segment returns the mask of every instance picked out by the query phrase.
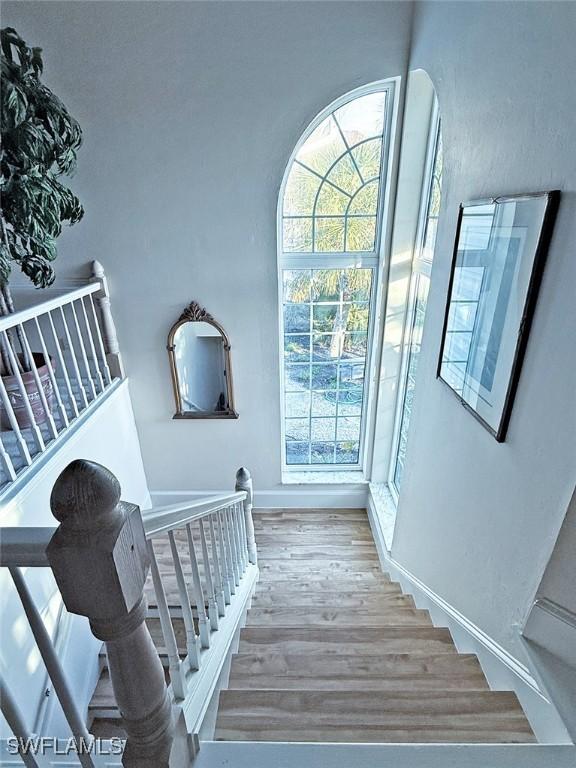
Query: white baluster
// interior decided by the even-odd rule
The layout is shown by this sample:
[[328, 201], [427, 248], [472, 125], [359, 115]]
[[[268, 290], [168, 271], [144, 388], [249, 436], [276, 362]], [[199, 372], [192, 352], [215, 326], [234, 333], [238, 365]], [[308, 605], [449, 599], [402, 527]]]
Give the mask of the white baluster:
[[100, 262], [94, 261], [92, 265], [92, 281], [99, 282], [101, 286], [101, 290], [95, 297], [101, 316], [101, 324], [104, 343], [110, 369], [113, 377], [124, 378], [124, 371], [118, 343], [116, 330], [111, 310], [108, 285], [103, 266]]
[[74, 700], [63, 670], [43, 621], [33, 600], [23, 577], [21, 569], [16, 567], [10, 567], [9, 570], [19, 595], [34, 638], [63, 711], [77, 745], [79, 754], [78, 758], [83, 768], [95, 768], [90, 755], [81, 754], [80, 746], [91, 744], [92, 738], [88, 732], [81, 714]]
[[0, 463], [4, 470], [9, 480], [12, 481], [16, 479], [16, 474], [11, 458], [6, 450], [2, 440], [0, 437]]
[[232, 508], [228, 507], [224, 511], [226, 523], [229, 534], [232, 557], [232, 561], [235, 585], [239, 587], [241, 576], [237, 546], [233, 520], [233, 515]]
[[[39, 374], [28, 340], [26, 330], [23, 325], [19, 325], [20, 332], [19, 337], [29, 359], [30, 360], [31, 370], [48, 425], [48, 429], [53, 439], [56, 438], [58, 434], [54, 421]], [[45, 363], [50, 369], [50, 363], [49, 358], [45, 358]]]
[[68, 415], [63, 403], [55, 375], [52, 361], [49, 355], [45, 341], [38, 318], [35, 316], [34, 321], [40, 344], [42, 353], [48, 370], [63, 428], [67, 427], [69, 424]]
[[44, 440], [35, 419], [24, 383], [18, 367], [17, 361], [7, 333], [3, 330], [2, 335], [4, 340], [10, 361], [27, 416], [30, 422], [30, 428], [37, 448], [39, 452], [43, 452], [45, 448]]
[[200, 538], [204, 568], [208, 597], [208, 612], [211, 629], [214, 631], [218, 630], [218, 611], [216, 603], [214, 584], [212, 574], [211, 564], [209, 556], [204, 528], [202, 519], [198, 519], [198, 523], [200, 534]]
[[65, 336], [66, 345], [70, 352], [70, 358], [80, 395], [81, 400], [84, 408], [87, 408], [88, 404], [88, 397], [82, 379], [76, 358], [76, 354], [73, 344], [63, 308], [59, 307], [59, 312], [61, 319]]
[[70, 405], [72, 409], [73, 418], [79, 416], [78, 406], [72, 388], [60, 343], [51, 314], [49, 311], [46, 315], [48, 320], [55, 347], [56, 354], [62, 375], [64, 379], [66, 389]]
[[238, 527], [238, 536], [240, 555], [243, 573], [245, 571], [248, 564], [248, 560], [246, 552], [246, 538], [244, 533], [242, 521], [244, 516], [243, 513], [243, 507], [242, 502], [238, 502], [235, 506], [237, 529]]
[[81, 298], [79, 302], [81, 309], [85, 327], [90, 353], [91, 354], [97, 383], [101, 393], [104, 389], [104, 381], [99, 366], [91, 328], [89, 323], [84, 300]]
[[208, 517], [208, 522], [212, 553], [214, 562], [215, 578], [215, 585], [216, 599], [219, 615], [224, 617], [225, 613], [225, 598], [223, 586], [223, 573], [218, 552], [213, 514]]
[[199, 631], [202, 648], [209, 648], [210, 644], [210, 629], [205, 607], [205, 603], [200, 576], [191, 526], [187, 523], [186, 527], [188, 543], [190, 555], [193, 584], [193, 588], [198, 616]]
[[25, 724], [21, 713], [8, 687], [0, 676], [0, 709], [5, 718], [7, 723], [18, 742], [18, 751], [23, 763], [29, 768], [39, 768], [39, 764], [29, 750], [21, 748], [30, 742], [31, 734]]
[[170, 529], [168, 536], [172, 555], [179, 594], [182, 610], [183, 619], [185, 627], [187, 650], [191, 669], [200, 669], [200, 654], [199, 637], [196, 635], [194, 625], [189, 596], [178, 550], [174, 536], [174, 532]]
[[110, 369], [107, 360], [100, 327], [92, 294], [90, 294], [88, 298], [94, 327], [96, 332], [96, 339], [104, 374], [106, 384], [110, 384], [112, 380]]
[[80, 328], [74, 302], [70, 302], [68, 306], [69, 306], [80, 351], [81, 358], [86, 375], [88, 386], [93, 399], [96, 399], [97, 394], [88, 360], [83, 338]]
[[4, 409], [9, 420], [12, 431], [16, 439], [21, 456], [28, 467], [32, 462], [27, 444], [21, 432], [4, 384], [2, 377], [0, 377], [0, 398], [4, 407]]
[[243, 503], [247, 544], [250, 563], [257, 564], [257, 551], [252, 514], [253, 498], [253, 486], [251, 477], [249, 471], [245, 468], [241, 467], [237, 472], [236, 477], [236, 491], [244, 491], [247, 495]]
[[185, 686], [179, 653], [165, 592], [151, 540], [147, 540], [146, 544], [151, 566], [151, 572], [157, 603], [158, 613], [168, 658], [171, 684], [176, 699], [185, 699]]
[[249, 563], [249, 557], [247, 543], [247, 537], [245, 525], [245, 519], [243, 506], [243, 502], [239, 502], [239, 516], [240, 532], [242, 553], [245, 569]]
[[217, 524], [223, 575], [223, 585], [225, 604], [229, 605], [231, 601], [231, 585], [233, 582], [231, 566], [227, 550], [224, 528], [222, 520], [221, 510], [215, 513]]
[[236, 547], [238, 562], [239, 575], [242, 577], [244, 571], [244, 567], [241, 543], [238, 516], [238, 504], [234, 503], [230, 508], [231, 518], [233, 529], [234, 539]]

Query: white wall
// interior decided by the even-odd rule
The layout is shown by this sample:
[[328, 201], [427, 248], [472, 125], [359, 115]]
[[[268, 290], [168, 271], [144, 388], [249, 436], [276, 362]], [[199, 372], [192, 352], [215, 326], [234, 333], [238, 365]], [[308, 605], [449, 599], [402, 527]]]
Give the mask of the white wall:
[[[10, 500], [2, 499], [0, 510], [0, 526], [56, 526], [57, 522], [51, 514], [49, 504], [50, 494], [56, 477], [73, 459], [82, 458], [98, 462], [109, 468], [119, 480], [122, 490], [122, 499], [146, 507], [150, 503], [130, 400], [128, 381], [124, 381], [99, 407], [86, 423], [79, 427], [47, 463], [33, 475], [22, 490]], [[0, 568], [0, 673], [15, 697], [30, 730], [38, 725], [38, 710], [45, 684], [45, 669], [23, 613], [21, 605], [7, 569]], [[87, 706], [97, 678], [97, 651], [101, 644], [91, 636], [87, 618], [72, 616], [62, 624], [58, 621], [61, 599], [49, 569], [26, 568], [24, 577], [51, 637], [55, 638], [58, 653], [80, 708]], [[55, 705], [52, 715], [39, 733], [69, 736], [60, 706]], [[5, 725], [0, 717], [0, 736], [5, 736]]]
[[[392, 556], [514, 655], [522, 656], [517, 636], [549, 557], [572, 492], [576, 473], [576, 346], [574, 342], [576, 267], [574, 244], [576, 240], [576, 95], [572, 75], [576, 70], [576, 3], [520, 3], [419, 3], [415, 14], [411, 68], [424, 68], [432, 78], [439, 98], [445, 151], [443, 199], [409, 446]], [[500, 446], [435, 377], [458, 206], [461, 201], [506, 193], [535, 191], [560, 188], [563, 196], [506, 442]]]
[[[308, 122], [333, 99], [362, 84], [403, 73], [407, 56], [412, 3], [316, 2], [5, 2], [2, 25], [13, 25], [31, 44], [43, 46], [46, 63], [45, 78], [83, 124], [85, 140], [74, 185], [86, 208], [86, 220], [62, 237], [57, 267], [61, 275], [79, 275], [87, 261], [98, 257], [108, 269], [121, 348], [132, 383], [133, 400], [150, 486], [156, 489], [230, 488], [239, 465], [250, 467], [257, 489], [272, 489], [281, 479], [275, 220], [277, 195], [287, 158]], [[201, 302], [222, 324], [230, 335], [238, 421], [172, 421], [173, 406], [166, 345], [167, 331], [191, 298]]]

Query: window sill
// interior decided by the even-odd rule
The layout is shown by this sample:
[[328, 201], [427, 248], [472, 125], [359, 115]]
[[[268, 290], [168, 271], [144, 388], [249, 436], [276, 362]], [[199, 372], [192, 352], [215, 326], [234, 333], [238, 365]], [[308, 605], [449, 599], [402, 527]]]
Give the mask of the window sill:
[[393, 497], [386, 483], [370, 483], [369, 487], [372, 503], [377, 515], [378, 520], [388, 552], [391, 551], [395, 528], [397, 507]]
[[304, 485], [317, 484], [346, 485], [369, 484], [361, 470], [355, 470], [351, 471], [284, 471], [282, 474], [282, 485]]

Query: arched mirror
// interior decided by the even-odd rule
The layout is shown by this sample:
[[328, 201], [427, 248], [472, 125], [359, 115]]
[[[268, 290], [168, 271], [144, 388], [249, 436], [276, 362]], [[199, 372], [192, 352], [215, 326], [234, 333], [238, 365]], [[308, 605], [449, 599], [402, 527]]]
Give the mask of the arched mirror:
[[191, 302], [182, 313], [169, 332], [167, 349], [169, 356], [176, 407], [175, 419], [186, 418], [239, 418], [234, 409], [229, 340], [222, 326], [203, 308], [195, 302]]

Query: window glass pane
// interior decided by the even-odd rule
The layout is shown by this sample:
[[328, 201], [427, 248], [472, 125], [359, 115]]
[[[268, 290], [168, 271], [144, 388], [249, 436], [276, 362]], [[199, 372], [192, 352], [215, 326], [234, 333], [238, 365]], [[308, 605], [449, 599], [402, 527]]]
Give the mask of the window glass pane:
[[291, 303], [301, 303], [309, 302], [310, 298], [311, 274], [311, 270], [284, 270], [283, 275], [284, 301]]
[[399, 417], [399, 430], [397, 452], [394, 470], [393, 480], [397, 490], [400, 489], [405, 465], [409, 426], [412, 408], [421, 343], [429, 285], [429, 279], [420, 273], [416, 278], [414, 299], [408, 345], [403, 399]]
[[347, 441], [345, 442], [336, 442], [336, 463], [341, 464], [357, 464], [359, 459], [359, 442]]
[[298, 417], [307, 417], [310, 409], [310, 397], [308, 392], [294, 392], [285, 394], [285, 413], [287, 418]]
[[286, 362], [305, 362], [310, 360], [310, 336], [308, 335], [285, 334], [284, 341], [284, 354]]
[[285, 216], [304, 215], [310, 215], [313, 207], [315, 198], [321, 183], [321, 178], [311, 172], [297, 163], [293, 163], [285, 187], [283, 202], [283, 212]]
[[312, 364], [312, 389], [331, 389], [336, 388], [338, 376], [338, 364]]
[[347, 152], [335, 165], [328, 174], [327, 178], [330, 183], [351, 196], [361, 187], [363, 181], [358, 172], [356, 164], [352, 160], [351, 156]]
[[[342, 106], [317, 126], [299, 150], [288, 175], [283, 194], [283, 226], [282, 243], [284, 252], [311, 252], [334, 253], [365, 251], [374, 252], [376, 241], [376, 219], [381, 169], [382, 140], [386, 113], [386, 92], [379, 92], [357, 98]], [[363, 221], [353, 221], [346, 238], [345, 223], [348, 216], [365, 215], [371, 217]]]
[[336, 416], [336, 407], [338, 395], [337, 390], [333, 390], [316, 392], [312, 392], [311, 412], [312, 416]]
[[[367, 351], [369, 310], [372, 270], [364, 268], [323, 270], [287, 270], [283, 276], [284, 292], [285, 407], [286, 458], [289, 464], [357, 464], [359, 460], [364, 400], [364, 381]], [[303, 295], [309, 296], [308, 303], [292, 303], [289, 299], [302, 299]], [[298, 443], [298, 451], [287, 446]], [[310, 440], [310, 453], [304, 449]]]
[[383, 132], [386, 94], [381, 92], [364, 96], [351, 101], [336, 110], [335, 116], [347, 142], [350, 146], [366, 138], [374, 136], [380, 136]]
[[437, 227], [441, 201], [441, 193], [443, 162], [442, 138], [440, 122], [437, 129], [434, 151], [434, 155], [427, 204], [421, 257], [432, 262], [434, 251], [437, 231]]
[[324, 442], [326, 443], [317, 442], [311, 444], [311, 464], [335, 464], [335, 446], [334, 442]]
[[350, 197], [329, 184], [325, 183], [321, 186], [316, 204], [315, 215], [345, 215], [350, 201]]
[[367, 141], [359, 145], [352, 149], [352, 154], [364, 182], [366, 182], [379, 177], [380, 172], [382, 143], [380, 139]]
[[338, 417], [337, 438], [339, 440], [358, 440], [360, 436], [361, 419], [356, 417]]
[[286, 442], [286, 461], [288, 465], [296, 465], [309, 464], [310, 442]]
[[283, 229], [283, 247], [285, 252], [312, 252], [312, 230], [313, 218], [285, 218]]
[[335, 218], [318, 218], [314, 219], [315, 225], [314, 235], [315, 239], [315, 251], [321, 252], [324, 251], [344, 251], [344, 226], [345, 219], [337, 217]]
[[291, 364], [285, 366], [285, 389], [287, 392], [309, 390], [310, 386], [310, 365], [303, 365]]
[[310, 436], [310, 424], [308, 418], [302, 418], [290, 419], [286, 418], [286, 441], [297, 441], [308, 440]]
[[350, 202], [348, 210], [349, 215], [359, 214], [370, 215], [375, 215], [377, 211], [378, 201], [378, 181], [372, 181], [361, 188]]
[[336, 418], [311, 418], [311, 439], [317, 441], [334, 441], [336, 430]]
[[349, 218], [347, 220], [346, 243], [346, 250], [351, 252], [364, 251], [373, 251], [375, 246], [376, 222], [376, 217], [363, 218]]
[[330, 116], [321, 123], [312, 133], [302, 146], [296, 156], [296, 160], [322, 176], [324, 176], [334, 162], [346, 152], [346, 146], [334, 118]]
[[310, 309], [308, 304], [293, 304], [286, 306], [284, 313], [284, 329], [285, 333], [292, 334], [300, 331], [309, 332], [310, 318], [309, 320]]

